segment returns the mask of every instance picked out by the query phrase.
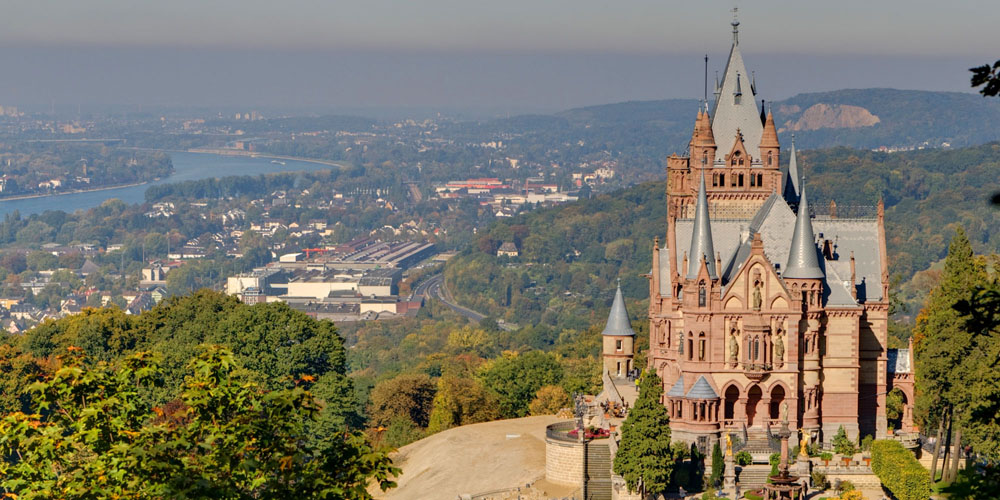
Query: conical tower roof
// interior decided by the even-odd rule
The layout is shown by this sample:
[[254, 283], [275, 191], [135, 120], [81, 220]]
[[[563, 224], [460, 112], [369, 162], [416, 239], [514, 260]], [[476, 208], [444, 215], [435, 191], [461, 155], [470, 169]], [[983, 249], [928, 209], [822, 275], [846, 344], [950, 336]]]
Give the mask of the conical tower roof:
[[609, 336], [634, 336], [635, 333], [631, 326], [621, 290], [619, 285], [609, 314], [605, 329], [603, 330], [602, 335]]
[[764, 121], [764, 126], [760, 146], [762, 148], [775, 148], [779, 147], [779, 143], [777, 134], [772, 113], [768, 112]]
[[798, 203], [800, 190], [799, 186], [800, 176], [797, 162], [794, 136], [793, 136], [790, 150], [789, 167], [785, 178], [783, 194], [786, 202], [792, 204]]
[[811, 222], [806, 194], [803, 185], [793, 236], [786, 268], [782, 275], [783, 278], [806, 279], [814, 279], [823, 278], [824, 274], [819, 265], [814, 233]]
[[703, 257], [707, 262], [709, 277], [715, 280], [718, 276], [715, 264], [715, 257], [708, 208], [704, 170], [702, 170], [695, 214], [694, 225], [690, 247], [687, 279], [693, 279], [697, 277]]

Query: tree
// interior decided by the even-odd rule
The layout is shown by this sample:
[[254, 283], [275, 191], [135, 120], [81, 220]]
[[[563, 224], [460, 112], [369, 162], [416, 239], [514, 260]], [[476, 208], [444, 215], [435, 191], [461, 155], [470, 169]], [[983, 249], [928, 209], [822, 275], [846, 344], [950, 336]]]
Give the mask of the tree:
[[629, 489], [647, 495], [656, 495], [665, 491], [669, 485], [674, 462], [670, 439], [669, 415], [660, 400], [662, 392], [662, 380], [654, 373], [645, 373], [640, 382], [640, 393], [628, 416], [622, 425], [622, 438], [613, 465], [614, 472], [624, 478]]
[[370, 426], [389, 426], [395, 420], [399, 418], [409, 419], [415, 427], [426, 428], [429, 423], [435, 394], [437, 389], [434, 381], [426, 374], [405, 374], [376, 384], [370, 395], [370, 402], [368, 406], [368, 415]]
[[221, 347], [208, 347], [188, 365], [189, 375], [178, 397], [166, 405], [151, 407], [139, 395], [158, 382], [161, 372], [153, 354], [139, 352], [116, 365], [88, 360], [79, 348], [71, 348], [50, 378], [33, 385], [34, 405], [30, 413], [14, 412], [0, 418], [0, 456], [19, 458], [0, 461], [0, 485], [9, 497], [25, 499], [156, 498], [198, 499], [372, 498], [366, 489], [372, 480], [384, 490], [395, 485], [390, 479], [399, 472], [384, 452], [372, 450], [358, 433], [342, 433], [324, 444], [313, 444], [306, 436], [306, 423], [316, 418], [321, 406], [306, 388], [307, 378], [292, 388], [269, 392], [244, 378], [231, 353]]
[[529, 407], [531, 415], [552, 415], [558, 413], [561, 409], [569, 407], [572, 403], [571, 398], [562, 387], [553, 385], [548, 385], [540, 388], [537, 392], [534, 400], [530, 403]]
[[477, 380], [468, 378], [460, 378], [450, 375], [444, 375], [438, 381], [438, 387], [429, 421], [428, 433], [436, 433], [457, 426], [494, 420], [500, 417], [499, 406], [495, 395], [482, 386]]
[[917, 414], [925, 428], [932, 428], [947, 410], [953, 408], [955, 395], [951, 392], [953, 387], [959, 386], [962, 374], [956, 369], [968, 355], [971, 336], [964, 327], [959, 311], [954, 308], [962, 299], [970, 297], [976, 287], [986, 285], [987, 275], [983, 261], [975, 256], [970, 243], [963, 229], [959, 228], [951, 242], [939, 284], [929, 295], [923, 308], [917, 317], [914, 332], [915, 366], [915, 378]]
[[969, 69], [974, 74], [971, 78], [971, 85], [973, 88], [982, 86], [980, 93], [985, 96], [997, 96], [1000, 92], [1000, 59], [991, 66], [987, 64]]
[[847, 435], [843, 426], [841, 425], [833, 439], [833, 443], [834, 451], [839, 454], [846, 457], [852, 456], [856, 452], [856, 448], [854, 444]]
[[559, 384], [562, 380], [563, 374], [562, 367], [554, 355], [540, 351], [531, 351], [520, 355], [515, 354], [504, 356], [484, 365], [480, 370], [478, 375], [484, 385], [498, 395], [501, 415], [505, 418], [516, 418], [526, 416], [529, 411], [529, 406], [536, 393], [542, 386]]
[[713, 486], [717, 486], [721, 483], [724, 472], [724, 459], [719, 442], [717, 440], [713, 447], [712, 456], [712, 469], [710, 482]]

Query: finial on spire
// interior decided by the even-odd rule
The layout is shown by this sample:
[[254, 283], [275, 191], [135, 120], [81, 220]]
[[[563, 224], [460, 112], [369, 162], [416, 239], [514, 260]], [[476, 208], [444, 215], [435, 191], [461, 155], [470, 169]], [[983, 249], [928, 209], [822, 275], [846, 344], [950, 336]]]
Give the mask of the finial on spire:
[[731, 11], [733, 14], [733, 20], [731, 24], [733, 28], [733, 43], [738, 45], [738, 27], [740, 23], [738, 19], [738, 7], [734, 7]]
[[617, 285], [620, 289], [621, 279], [619, 276], [617, 279]]

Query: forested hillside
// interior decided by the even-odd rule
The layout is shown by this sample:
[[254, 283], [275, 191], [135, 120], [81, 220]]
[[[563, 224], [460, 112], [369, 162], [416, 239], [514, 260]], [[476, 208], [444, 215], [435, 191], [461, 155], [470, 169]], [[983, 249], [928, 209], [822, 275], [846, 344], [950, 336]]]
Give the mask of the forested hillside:
[[[665, 186], [662, 181], [639, 185], [629, 189], [564, 206], [529, 213], [499, 222], [480, 234], [477, 244], [447, 264], [446, 279], [456, 297], [464, 304], [512, 322], [578, 328], [601, 321], [609, 305], [615, 280], [621, 278], [626, 296], [637, 300], [649, 296], [645, 278], [639, 276], [650, 271], [653, 236], [664, 236], [666, 228]], [[835, 200], [843, 217], [858, 212], [872, 214], [879, 197], [886, 201], [887, 237], [891, 271], [905, 282], [943, 257], [957, 225], [964, 226], [979, 253], [1000, 250], [1000, 213], [986, 202], [1000, 172], [1000, 143], [960, 149], [883, 153], [842, 148], [801, 152], [799, 165], [805, 169], [808, 189], [820, 206]], [[515, 241], [523, 253], [512, 261], [495, 257], [495, 249], [504, 241]], [[923, 295], [912, 294], [904, 299], [917, 304]], [[634, 317], [641, 317], [640, 303], [630, 309]]]

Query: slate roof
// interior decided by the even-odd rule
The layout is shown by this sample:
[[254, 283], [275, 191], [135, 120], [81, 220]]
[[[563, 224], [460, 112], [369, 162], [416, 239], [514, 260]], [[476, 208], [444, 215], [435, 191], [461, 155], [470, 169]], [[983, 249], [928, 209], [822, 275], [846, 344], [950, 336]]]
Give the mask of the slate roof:
[[[881, 257], [879, 251], [877, 219], [865, 219], [831, 218], [827, 216], [816, 216], [812, 221], [814, 233], [834, 242], [834, 260], [827, 260], [820, 255], [818, 263], [824, 274], [824, 304], [834, 306], [856, 306], [860, 303], [881, 300]], [[749, 255], [753, 234], [760, 232], [766, 257], [782, 269], [787, 262], [796, 220], [796, 215], [781, 196], [772, 195], [752, 219], [716, 219], [710, 222], [714, 247], [722, 256], [722, 294], [745, 262]], [[685, 275], [686, 270], [682, 269], [684, 249], [688, 248], [692, 237], [693, 219], [678, 219], [675, 228], [677, 249], [664, 249], [660, 259], [661, 293], [670, 291], [669, 251], [674, 251], [679, 274]], [[853, 251], [855, 257], [858, 300], [854, 300], [850, 293], [850, 255]]]
[[672, 397], [684, 397], [684, 380], [682, 374], [680, 377], [667, 393], [666, 395]]
[[616, 293], [608, 318], [605, 329], [603, 330], [602, 335], [609, 336], [634, 336], [635, 332], [631, 327], [620, 286], [616, 289]]
[[794, 230], [790, 247], [787, 264], [783, 273], [783, 277], [812, 279], [823, 278], [824, 274], [819, 265], [818, 252], [815, 235], [813, 230], [806, 192], [803, 186]]
[[706, 261], [709, 276], [713, 279], [717, 278], [717, 273], [715, 259], [716, 254], [714, 248], [706, 194], [706, 188], [704, 170], [702, 170], [697, 200], [693, 233], [690, 246], [689, 263], [686, 276], [690, 279], [696, 278], [699, 272], [702, 260]]
[[911, 373], [909, 350], [908, 348], [904, 348], [900, 349], [887, 349], [887, 366], [889, 374], [898, 373]]
[[689, 399], [716, 399], [719, 397], [706, 379], [703, 374], [696, 382], [688, 392], [686, 396]]
[[[763, 126], [750, 78], [743, 61], [738, 41], [734, 39], [719, 93], [716, 100], [712, 120], [712, 132], [718, 145], [716, 162], [723, 161], [731, 149], [738, 130], [742, 133], [747, 153], [756, 161], [760, 159], [759, 146], [763, 132]], [[737, 91], [741, 91], [740, 103], [736, 104], [734, 97]]]
[[790, 156], [788, 169], [783, 178], [784, 185], [783, 190], [784, 197], [787, 202], [793, 204], [797, 204], [799, 199], [800, 173], [797, 164], [796, 151], [793, 135], [790, 151]]

